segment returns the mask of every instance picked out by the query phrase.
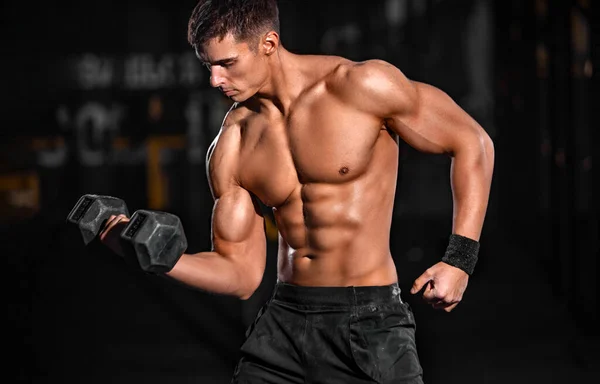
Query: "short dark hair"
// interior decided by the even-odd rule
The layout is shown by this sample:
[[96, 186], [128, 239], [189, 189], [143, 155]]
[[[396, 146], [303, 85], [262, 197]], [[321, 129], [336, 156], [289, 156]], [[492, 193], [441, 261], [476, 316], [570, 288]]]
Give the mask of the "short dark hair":
[[214, 38], [222, 39], [230, 32], [237, 41], [249, 41], [270, 30], [274, 30], [279, 34], [279, 12], [276, 0], [199, 0], [193, 11], [188, 23], [188, 42], [195, 48]]

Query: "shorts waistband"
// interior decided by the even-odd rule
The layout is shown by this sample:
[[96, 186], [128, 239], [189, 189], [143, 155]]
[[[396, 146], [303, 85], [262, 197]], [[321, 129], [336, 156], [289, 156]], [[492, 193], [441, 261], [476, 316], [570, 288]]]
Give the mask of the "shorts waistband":
[[323, 287], [301, 286], [280, 282], [276, 282], [272, 299], [293, 304], [306, 305], [339, 306], [358, 306], [372, 304], [384, 304], [403, 303], [400, 295], [401, 291], [397, 283], [383, 286], [358, 286], [336, 287]]

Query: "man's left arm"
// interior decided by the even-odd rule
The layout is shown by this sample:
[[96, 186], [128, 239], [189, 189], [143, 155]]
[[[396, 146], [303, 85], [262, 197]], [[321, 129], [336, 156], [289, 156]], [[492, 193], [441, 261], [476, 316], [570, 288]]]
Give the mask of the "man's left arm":
[[466, 288], [479, 245], [479, 241], [488, 203], [494, 163], [494, 149], [492, 141], [482, 127], [446, 94], [433, 86], [408, 80], [396, 67], [381, 61], [369, 61], [358, 65], [348, 73], [348, 80], [362, 90], [353, 94], [361, 108], [381, 119], [386, 126], [400, 136], [405, 142], [419, 151], [437, 154], [448, 154], [451, 158], [451, 183], [453, 199], [453, 223], [449, 251], [455, 253], [445, 256], [446, 262], [440, 262], [431, 267], [416, 280], [411, 291], [415, 294], [425, 287], [423, 297], [435, 308], [442, 308], [449, 312], [459, 303]]

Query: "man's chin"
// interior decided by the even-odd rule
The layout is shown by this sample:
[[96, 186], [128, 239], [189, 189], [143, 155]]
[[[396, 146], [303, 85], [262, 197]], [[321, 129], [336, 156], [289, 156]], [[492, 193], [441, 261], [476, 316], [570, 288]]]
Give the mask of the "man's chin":
[[235, 93], [232, 95], [227, 97], [232, 101], [240, 103], [245, 101], [249, 98], [247, 96], [246, 98], [243, 94], [239, 93]]

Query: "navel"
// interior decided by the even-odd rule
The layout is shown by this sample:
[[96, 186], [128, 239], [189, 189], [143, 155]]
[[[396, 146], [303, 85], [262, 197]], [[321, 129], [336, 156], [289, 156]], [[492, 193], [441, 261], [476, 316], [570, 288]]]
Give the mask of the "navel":
[[340, 175], [345, 175], [349, 173], [349, 168], [347, 167], [343, 167], [338, 171]]

